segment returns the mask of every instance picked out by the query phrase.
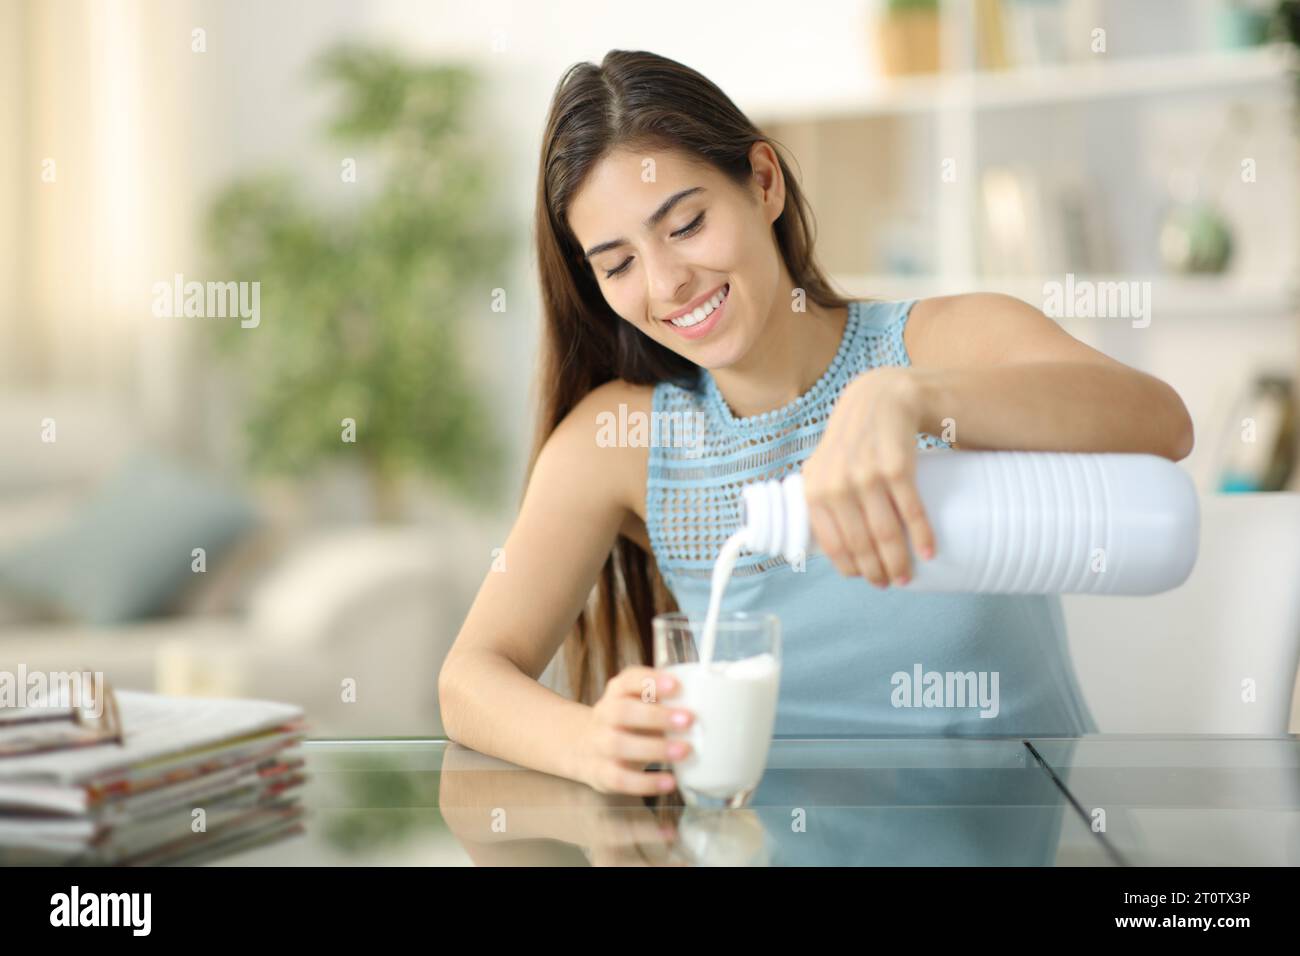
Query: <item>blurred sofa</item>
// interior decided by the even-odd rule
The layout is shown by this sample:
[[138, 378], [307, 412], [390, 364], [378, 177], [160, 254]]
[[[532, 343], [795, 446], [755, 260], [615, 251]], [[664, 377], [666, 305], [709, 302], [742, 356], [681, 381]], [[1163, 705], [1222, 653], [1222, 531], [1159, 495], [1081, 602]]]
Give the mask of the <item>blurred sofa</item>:
[[[437, 735], [442, 732], [435, 679], [489, 559], [471, 560], [483, 531], [457, 516], [455, 507], [410, 526], [277, 519], [277, 502], [252, 502], [263, 520], [157, 615], [98, 626], [0, 590], [0, 667], [36, 670], [99, 669], [115, 687], [212, 696], [244, 696], [286, 701], [305, 707], [314, 735], [379, 736]], [[10, 452], [0, 473], [0, 553], [10, 553], [57, 533], [85, 511], [87, 500], [121, 470], [136, 438], [130, 416], [94, 397], [8, 396], [0, 400], [0, 441]], [[39, 443], [41, 421], [57, 422], [57, 442]]]

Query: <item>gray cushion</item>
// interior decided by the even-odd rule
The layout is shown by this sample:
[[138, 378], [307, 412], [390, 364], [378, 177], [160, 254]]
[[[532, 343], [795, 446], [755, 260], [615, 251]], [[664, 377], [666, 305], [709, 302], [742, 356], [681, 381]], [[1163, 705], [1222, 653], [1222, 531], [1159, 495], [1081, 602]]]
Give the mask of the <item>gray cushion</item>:
[[125, 463], [59, 531], [0, 553], [0, 588], [23, 600], [38, 600], [69, 616], [100, 626], [138, 619], [162, 611], [199, 576], [192, 569], [192, 550], [204, 547], [208, 572], [223, 553], [257, 521], [254, 509], [244, 496], [212, 479], [149, 452], [137, 452]]

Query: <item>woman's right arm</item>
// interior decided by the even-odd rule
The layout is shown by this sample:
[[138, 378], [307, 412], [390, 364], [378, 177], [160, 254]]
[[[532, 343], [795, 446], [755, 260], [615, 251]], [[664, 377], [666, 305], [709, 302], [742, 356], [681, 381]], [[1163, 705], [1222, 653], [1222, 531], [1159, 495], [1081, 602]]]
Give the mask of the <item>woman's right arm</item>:
[[504, 545], [503, 565], [487, 574], [438, 677], [441, 709], [446, 735], [468, 747], [511, 762], [585, 783], [602, 792], [650, 794], [673, 788], [670, 772], [643, 773], [646, 763], [679, 758], [663, 735], [676, 709], [653, 702], [677, 691], [665, 674], [646, 667], [630, 667], [617, 674], [594, 707], [574, 702], [546, 688], [537, 681], [573, 626], [621, 529], [632, 513], [630, 495], [644, 490], [646, 448], [602, 447], [597, 443], [597, 414], [623, 403], [649, 410], [647, 391], [615, 381], [592, 390], [559, 425], [539, 454], [516, 521]]

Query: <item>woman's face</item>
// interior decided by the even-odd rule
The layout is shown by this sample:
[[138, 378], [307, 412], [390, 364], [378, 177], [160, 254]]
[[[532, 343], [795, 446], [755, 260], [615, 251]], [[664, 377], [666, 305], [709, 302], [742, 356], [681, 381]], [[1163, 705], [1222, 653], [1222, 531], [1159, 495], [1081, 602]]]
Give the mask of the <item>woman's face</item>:
[[777, 296], [782, 275], [781, 261], [771, 226], [784, 208], [784, 185], [775, 153], [767, 143], [756, 143], [750, 153], [754, 176], [744, 189], [709, 165], [692, 163], [679, 152], [611, 152], [592, 171], [571, 203], [568, 222], [585, 253], [604, 297], [614, 312], [646, 335], [701, 366], [712, 369], [729, 366], [744, 356], [760, 335]]

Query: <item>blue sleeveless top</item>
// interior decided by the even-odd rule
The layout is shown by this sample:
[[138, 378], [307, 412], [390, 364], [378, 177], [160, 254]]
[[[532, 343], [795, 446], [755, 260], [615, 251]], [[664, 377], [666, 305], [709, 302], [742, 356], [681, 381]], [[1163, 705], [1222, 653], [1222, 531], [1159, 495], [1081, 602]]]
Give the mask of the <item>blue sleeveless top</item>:
[[[877, 589], [863, 578], [842, 576], [827, 556], [813, 552], [797, 567], [778, 557], [742, 552], [723, 598], [723, 611], [773, 612], [780, 618], [783, 659], [775, 734], [784, 736], [999, 735], [1071, 736], [1097, 731], [1072, 671], [1059, 596], [946, 594]], [[829, 368], [803, 396], [780, 408], [751, 417], [734, 417], [708, 369], [693, 389], [662, 381], [653, 390], [653, 422], [697, 423], [690, 441], [652, 440], [649, 454], [646, 508], [648, 537], [660, 572], [684, 613], [706, 616], [713, 564], [726, 539], [741, 526], [741, 487], [751, 482], [782, 477], [798, 469], [817, 444], [839, 393], [856, 375], [880, 366], [910, 366], [902, 334], [914, 301], [851, 301], [843, 337]], [[917, 434], [918, 447], [951, 447], [936, 436]]]

